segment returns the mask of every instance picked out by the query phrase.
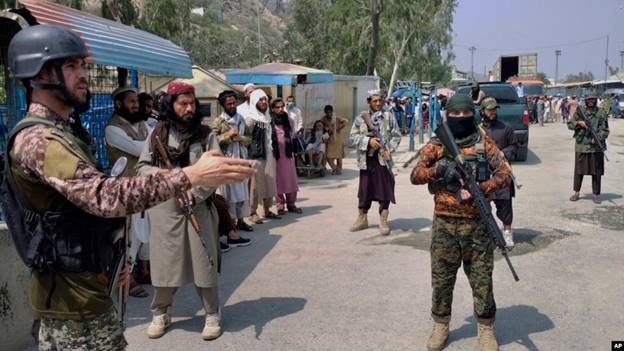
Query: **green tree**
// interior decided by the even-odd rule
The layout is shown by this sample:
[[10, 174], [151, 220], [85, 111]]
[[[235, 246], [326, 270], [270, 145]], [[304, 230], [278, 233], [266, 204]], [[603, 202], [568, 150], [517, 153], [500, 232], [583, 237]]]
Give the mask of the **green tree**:
[[565, 81], [564, 79], [564, 83], [582, 82], [594, 80], [594, 76], [592, 72], [580, 72], [577, 74], [571, 74], [567, 75]]
[[539, 72], [538, 71], [537, 76], [545, 85], [550, 85], [551, 83], [547, 76], [544, 72]]

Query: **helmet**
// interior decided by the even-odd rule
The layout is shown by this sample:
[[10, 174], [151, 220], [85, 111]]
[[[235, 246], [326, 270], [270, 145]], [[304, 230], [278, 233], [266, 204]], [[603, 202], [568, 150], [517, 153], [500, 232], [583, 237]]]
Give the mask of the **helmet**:
[[585, 94], [584, 99], [597, 99], [598, 97], [595, 91], [590, 91]]
[[46, 63], [55, 60], [74, 57], [79, 57], [84, 58], [89, 56], [87, 48], [79, 36], [67, 28], [57, 25], [44, 24], [31, 26], [23, 29], [14, 36], [9, 45], [8, 52], [8, 57], [10, 73], [13, 78], [31, 78], [35, 77]]

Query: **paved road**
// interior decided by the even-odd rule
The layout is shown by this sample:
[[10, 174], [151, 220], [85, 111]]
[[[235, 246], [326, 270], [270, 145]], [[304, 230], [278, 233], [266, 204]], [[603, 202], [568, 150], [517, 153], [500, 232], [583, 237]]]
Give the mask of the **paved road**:
[[[348, 231], [356, 213], [357, 174], [354, 162], [350, 159], [342, 176], [303, 180], [299, 199], [304, 215], [287, 215], [284, 219], [256, 227], [253, 246], [235, 249], [226, 254], [221, 282], [221, 300], [224, 305], [224, 335], [216, 341], [204, 342], [200, 337], [203, 321], [199, 300], [192, 288], [187, 286], [179, 291], [173, 307], [174, 324], [165, 337], [150, 341], [144, 333], [150, 320], [149, 299], [130, 299], [127, 337], [131, 350], [423, 350], [431, 324], [429, 316], [431, 294], [429, 247], [433, 202], [425, 187], [409, 184], [409, 169], [402, 170], [397, 177], [397, 204], [391, 207], [391, 237], [377, 236], [377, 215], [370, 216], [374, 228], [354, 234]], [[522, 280], [515, 284], [503, 260], [498, 260], [494, 272], [495, 294], [498, 307], [497, 334], [502, 350], [608, 350], [611, 340], [624, 340], [624, 254], [624, 207], [622, 179], [624, 174], [624, 120], [612, 121], [606, 176], [603, 180], [603, 205], [597, 206], [590, 201], [591, 180], [587, 178], [583, 188], [585, 196], [577, 203], [570, 203], [573, 162], [573, 142], [570, 132], [561, 124], [548, 124], [544, 127], [531, 127], [529, 161], [514, 165], [514, 170], [523, 187], [515, 201], [516, 248], [511, 258]], [[476, 323], [472, 315], [472, 301], [466, 277], [461, 272], [456, 287], [449, 350], [477, 350]]]

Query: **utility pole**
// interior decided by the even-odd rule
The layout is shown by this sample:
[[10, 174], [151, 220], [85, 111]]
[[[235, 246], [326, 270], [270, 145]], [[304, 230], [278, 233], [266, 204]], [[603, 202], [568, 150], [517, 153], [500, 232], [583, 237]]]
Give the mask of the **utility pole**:
[[258, 5], [257, 16], [257, 20], [258, 40], [258, 50], [259, 60], [259, 64], [262, 64], [262, 58], [261, 39], [261, 34], [260, 27], [261, 29], [260, 22], [260, 15], [261, 17], [260, 10], [260, 3]]
[[555, 72], [555, 80], [554, 84], [557, 84], [558, 80], [559, 66], [559, 57], [561, 54], [561, 50], [555, 50], [556, 61]]
[[624, 72], [624, 51], [620, 51], [621, 60], [620, 69], [620, 70]]
[[605, 76], [604, 78], [605, 82], [608, 78], [609, 64], [608, 56], [609, 50], [609, 35], [607, 35], [606, 43], [606, 47], [605, 66]]
[[469, 50], [471, 53], [471, 78], [473, 82], [475, 80], [474, 75], [474, 52], [476, 49], [476, 47], [472, 46], [469, 49]]

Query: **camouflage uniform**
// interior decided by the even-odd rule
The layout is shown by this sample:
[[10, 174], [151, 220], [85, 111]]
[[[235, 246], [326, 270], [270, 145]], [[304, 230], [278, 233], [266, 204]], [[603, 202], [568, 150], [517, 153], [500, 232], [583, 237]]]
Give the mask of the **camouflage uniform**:
[[[432, 316], [435, 321], [441, 323], [448, 323], [450, 319], [453, 294], [457, 271], [462, 264], [473, 292], [474, 306], [474, 314], [481, 324], [491, 324], [495, 318], [496, 308], [493, 293], [492, 274], [494, 262], [493, 255], [494, 245], [474, 203], [470, 200], [459, 203], [454, 194], [443, 188], [437, 188], [434, 193], [435, 213], [432, 230], [431, 257], [432, 279]], [[483, 134], [478, 133], [461, 140], [457, 140], [461, 153], [467, 158], [476, 156], [480, 147], [491, 169], [492, 178], [479, 184], [487, 197], [495, 190], [509, 185], [510, 168], [493, 140]], [[434, 138], [420, 152], [416, 165], [411, 174], [412, 184], [436, 183], [436, 164], [449, 161], [442, 146]]]
[[127, 343], [123, 335], [123, 325], [113, 310], [111, 310], [91, 320], [59, 320], [44, 318], [41, 321], [39, 332], [39, 350], [76, 350], [84, 350], [113, 351], [124, 350], [127, 345]]
[[[44, 212], [67, 201], [87, 212], [100, 217], [123, 217], [129, 214], [143, 211], [174, 196], [177, 188], [181, 191], [190, 189], [191, 185], [182, 169], [162, 170], [149, 176], [110, 178], [96, 169], [92, 160], [76, 151], [75, 147], [85, 149], [87, 145], [77, 145], [65, 139], [64, 135], [72, 131], [66, 120], [42, 104], [32, 103], [29, 108], [29, 115], [55, 121], [55, 128], [40, 124], [28, 127], [17, 134], [10, 154], [13, 174], [30, 207], [39, 212]], [[32, 276], [31, 293], [31, 304], [36, 316], [41, 318], [40, 349], [47, 350], [87, 349], [92, 350], [119, 350], [125, 347], [122, 325], [114, 318], [113, 303], [107, 292], [108, 278], [105, 273], [56, 271], [55, 275], [34, 271]], [[49, 306], [45, 303], [53, 285], [54, 287]]]

